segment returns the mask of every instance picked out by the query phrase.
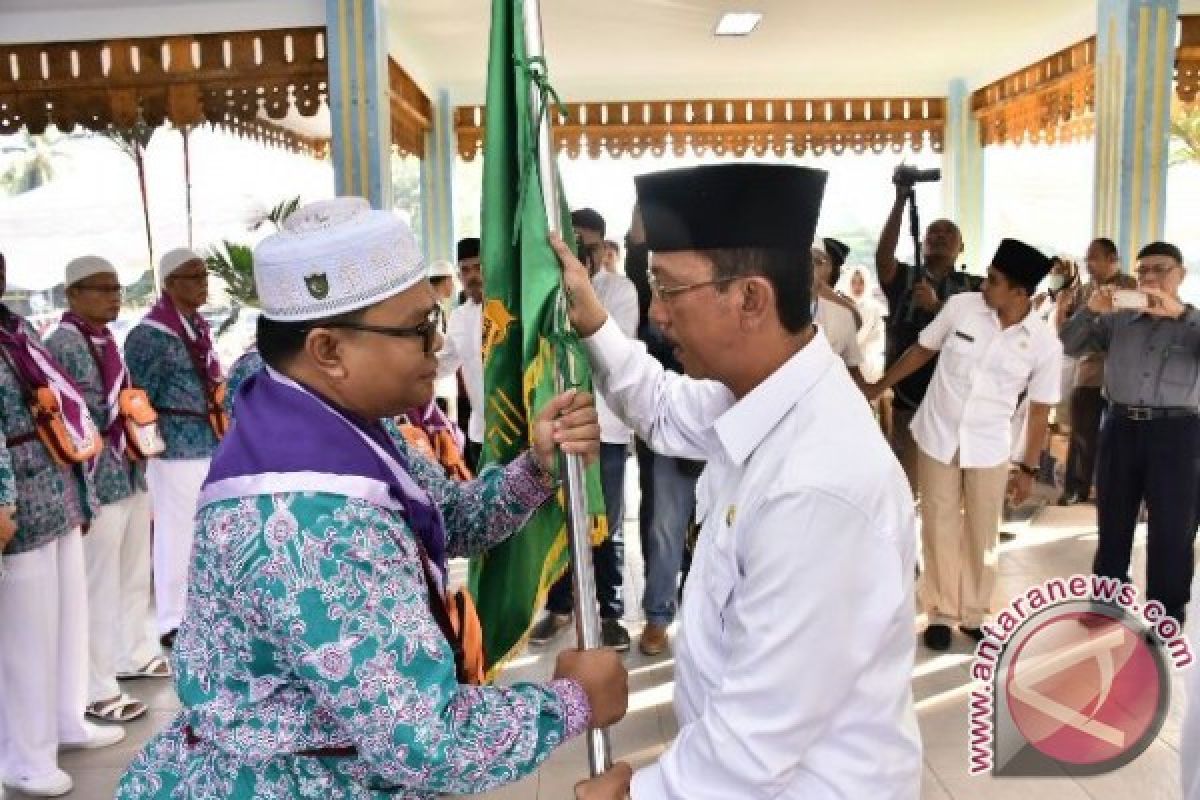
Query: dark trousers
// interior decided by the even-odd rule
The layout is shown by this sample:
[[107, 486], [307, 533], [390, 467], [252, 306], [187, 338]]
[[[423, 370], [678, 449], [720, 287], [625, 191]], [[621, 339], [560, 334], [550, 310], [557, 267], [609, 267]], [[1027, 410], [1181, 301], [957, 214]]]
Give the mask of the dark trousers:
[[464, 457], [467, 466], [473, 473], [478, 474], [482, 451], [482, 444], [474, 442], [467, 438], [464, 450]]
[[1148, 515], [1147, 572], [1147, 597], [1160, 602], [1169, 614], [1183, 623], [1194, 570], [1194, 547], [1200, 515], [1200, 417], [1192, 417], [1135, 421], [1110, 413], [1102, 428], [1099, 441], [1097, 487], [1099, 538], [1094, 564], [1096, 574], [1128, 581], [1134, 533], [1141, 505], [1145, 503]]
[[1079, 387], [1073, 390], [1070, 401], [1070, 417], [1071, 433], [1067, 460], [1064, 493], [1073, 494], [1086, 500], [1090, 494], [1095, 476], [1097, 449], [1101, 422], [1107, 403], [1099, 387]]
[[[601, 481], [609, 533], [605, 541], [592, 549], [596, 593], [601, 619], [620, 619], [624, 614], [623, 589], [624, 540], [623, 525], [623, 488], [628, 447], [624, 445], [602, 443], [600, 455]], [[572, 570], [568, 568], [567, 573], [550, 589], [546, 608], [556, 614], [570, 614], [573, 610]]]

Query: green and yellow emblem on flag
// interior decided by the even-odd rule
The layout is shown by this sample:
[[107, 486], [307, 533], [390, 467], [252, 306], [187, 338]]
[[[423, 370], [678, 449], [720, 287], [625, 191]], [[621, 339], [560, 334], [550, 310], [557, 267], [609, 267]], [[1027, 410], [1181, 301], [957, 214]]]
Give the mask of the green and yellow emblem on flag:
[[[481, 251], [485, 288], [483, 319], [486, 422], [483, 463], [507, 463], [529, 447], [531, 424], [537, 413], [556, 393], [556, 374], [571, 362], [575, 386], [590, 388], [588, 361], [577, 338], [569, 330], [558, 301], [561, 291], [560, 266], [546, 239], [549, 231], [537, 163], [537, 121], [530, 106], [530, 86], [538, 86], [553, 107], [553, 93], [546, 84], [544, 63], [526, 58], [523, 31], [524, 0], [493, 0], [485, 129]], [[551, 585], [566, 571], [569, 562], [564, 493], [560, 490], [556, 500], [546, 504], [517, 535], [471, 563], [469, 584], [482, 624], [489, 680], [519, 651]], [[598, 467], [594, 465], [587, 472], [587, 504], [595, 544], [607, 535]], [[573, 241], [568, 210], [565, 205], [560, 211], [564, 240]]]

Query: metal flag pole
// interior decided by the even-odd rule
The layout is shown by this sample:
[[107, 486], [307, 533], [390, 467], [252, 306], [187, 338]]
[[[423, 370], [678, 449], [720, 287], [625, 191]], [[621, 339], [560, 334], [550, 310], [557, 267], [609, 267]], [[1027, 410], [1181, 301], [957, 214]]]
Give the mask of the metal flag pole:
[[[565, 458], [565, 504], [573, 577], [575, 621], [579, 647], [584, 650], [597, 649], [600, 645], [600, 622], [594, 601], [595, 591], [590, 532], [586, 504], [585, 470], [582, 457], [568, 454]], [[534, 119], [538, 120], [538, 169], [548, 225], [551, 232], [561, 234], [561, 210], [550, 124], [552, 109], [543, 109], [543, 103], [549, 102], [536, 82], [530, 82], [530, 107]], [[539, 0], [524, 0], [524, 33], [526, 57], [531, 62], [544, 56], [544, 45]], [[592, 729], [587, 732], [590, 773], [594, 776], [604, 773], [612, 764], [607, 729]], [[557, 390], [562, 392], [568, 379], [574, 384], [575, 374], [565, 376], [559, 370], [556, 375]], [[574, 374], [574, 360], [568, 360], [568, 368]]]

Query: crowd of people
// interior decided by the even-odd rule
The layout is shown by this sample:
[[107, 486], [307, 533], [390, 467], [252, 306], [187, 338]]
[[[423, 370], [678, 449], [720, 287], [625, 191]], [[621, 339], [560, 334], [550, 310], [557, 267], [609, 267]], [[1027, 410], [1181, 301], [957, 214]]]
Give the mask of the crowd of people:
[[[956, 632], [978, 641], [993, 609], [1002, 512], [1032, 497], [1053, 422], [1071, 430], [1061, 505], [1095, 501], [1099, 518], [1095, 573], [1127, 581], [1139, 515], [1148, 523], [1146, 595], [1182, 623], [1187, 613], [1200, 515], [1200, 312], [1182, 302], [1183, 254], [1165, 241], [1143, 246], [1127, 273], [1114, 243], [1101, 237], [1087, 247], [1087, 284], [1072, 263], [1004, 238], [982, 276], [961, 269], [962, 234], [950, 219], [929, 225], [915, 266], [894, 257], [910, 186], [899, 185], [870, 270], [851, 264], [847, 245], [816, 233], [826, 177], [819, 169], [743, 164], [673, 170], [637, 178], [638, 207], [622, 251], [595, 210], [574, 212], [575, 243], [554, 237], [572, 322], [592, 360], [596, 393], [564, 392], [535, 415], [529, 450], [509, 464], [484, 464], [484, 271], [478, 238], [458, 242], [457, 263], [426, 266], [406, 224], [352, 197], [304, 206], [255, 249], [255, 283], [262, 306], [255, 346], [225, 373], [200, 310], [208, 299], [207, 265], [195, 251], [174, 249], [159, 260], [160, 300], [119, 347], [110, 329], [123, 295], [115, 267], [90, 255], [65, 265], [68, 311], [45, 341], [0, 304], [0, 778], [31, 796], [61, 796], [73, 783], [56, 761], [61, 749], [112, 746], [148, 708], [121, 688], [124, 680], [173, 678], [183, 708], [124, 773], [118, 797], [422, 797], [483, 791], [525, 777], [571, 737], [621, 720], [628, 706], [624, 533], [626, 467], [637, 458], [645, 584], [639, 650], [652, 658], [674, 649], [678, 735], [658, 762], [635, 773], [623, 764], [576, 787], [577, 798], [918, 797], [923, 762], [911, 688], [914, 607], [929, 620], [919, 640], [935, 652], [950, 648]], [[558, 489], [560, 451], [598, 460], [610, 535], [592, 553], [603, 649], [560, 652], [550, 682], [483, 686], [470, 599], [448, 590], [448, 559], [482, 554], [515, 533]], [[576, 604], [569, 574], [551, 588], [529, 642], [544, 646], [569, 627]]]

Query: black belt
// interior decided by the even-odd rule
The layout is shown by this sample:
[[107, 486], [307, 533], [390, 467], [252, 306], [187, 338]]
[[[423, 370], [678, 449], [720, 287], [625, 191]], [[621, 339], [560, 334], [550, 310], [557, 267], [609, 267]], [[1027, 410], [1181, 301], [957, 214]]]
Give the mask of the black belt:
[[155, 408], [156, 412], [161, 415], [168, 416], [177, 416], [201, 419], [207, 419], [208, 412], [197, 411], [185, 409], [165, 408]]
[[1147, 421], [1159, 419], [1165, 419], [1188, 418], [1200, 416], [1200, 410], [1181, 407], [1152, 407], [1130, 406], [1119, 404], [1113, 404], [1109, 407], [1113, 413], [1121, 417], [1134, 421]]
[[36, 431], [9, 438], [6, 441], [6, 447], [12, 449], [31, 442], [38, 440], [38, 435]]
[[[309, 749], [295, 752], [290, 755], [305, 757], [328, 758], [358, 758], [358, 749], [352, 745], [343, 747], [330, 747]], [[186, 744], [190, 747], [195, 747], [204, 741], [197, 736], [190, 725], [185, 725], [183, 729]], [[279, 755], [288, 755], [284, 753]]]

